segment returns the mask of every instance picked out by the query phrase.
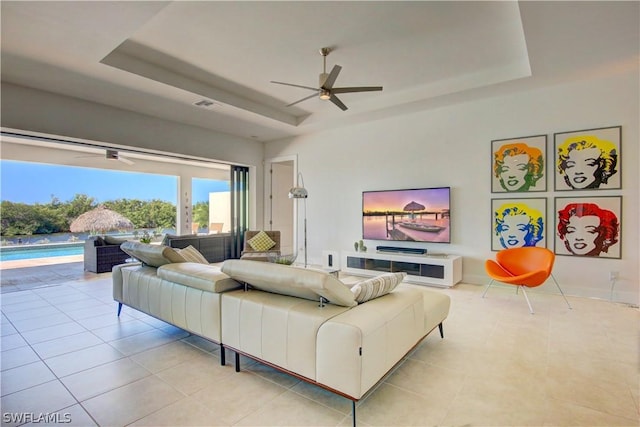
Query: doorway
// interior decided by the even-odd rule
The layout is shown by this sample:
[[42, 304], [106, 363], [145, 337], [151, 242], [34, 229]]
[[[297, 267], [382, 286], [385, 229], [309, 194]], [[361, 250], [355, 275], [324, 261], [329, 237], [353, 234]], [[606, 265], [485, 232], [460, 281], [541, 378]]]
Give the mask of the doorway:
[[296, 167], [296, 156], [278, 157], [265, 160], [265, 225], [271, 230], [279, 230], [281, 233], [281, 254], [291, 254], [296, 252], [297, 242], [297, 228], [294, 220], [295, 216], [295, 207], [294, 200], [288, 198], [289, 189], [295, 185]]

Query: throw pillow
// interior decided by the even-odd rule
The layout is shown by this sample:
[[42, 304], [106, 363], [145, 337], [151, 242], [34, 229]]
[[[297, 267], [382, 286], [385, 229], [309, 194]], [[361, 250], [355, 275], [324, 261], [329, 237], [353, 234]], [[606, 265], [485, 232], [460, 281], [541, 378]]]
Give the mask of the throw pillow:
[[250, 239], [248, 243], [254, 251], [267, 251], [277, 244], [270, 238], [268, 234], [263, 231], [261, 231]]
[[180, 263], [187, 262], [184, 257], [180, 254], [180, 250], [163, 245], [160, 246], [163, 248], [162, 252], [162, 256], [171, 263]]
[[179, 255], [183, 257], [185, 262], [192, 262], [204, 264], [209, 264], [208, 260], [193, 246], [190, 245], [185, 248], [181, 249], [176, 249]]
[[360, 282], [354, 285], [351, 289], [357, 302], [359, 303], [363, 303], [387, 294], [393, 290], [405, 277], [407, 273], [402, 272], [398, 273], [386, 273]]

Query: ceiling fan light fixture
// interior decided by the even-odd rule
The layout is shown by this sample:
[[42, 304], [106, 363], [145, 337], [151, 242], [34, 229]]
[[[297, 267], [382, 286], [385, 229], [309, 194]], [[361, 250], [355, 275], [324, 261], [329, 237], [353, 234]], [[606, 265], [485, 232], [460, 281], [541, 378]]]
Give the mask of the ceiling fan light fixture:
[[329, 100], [331, 96], [330, 92], [326, 90], [322, 90], [321, 88], [319, 98], [323, 100]]

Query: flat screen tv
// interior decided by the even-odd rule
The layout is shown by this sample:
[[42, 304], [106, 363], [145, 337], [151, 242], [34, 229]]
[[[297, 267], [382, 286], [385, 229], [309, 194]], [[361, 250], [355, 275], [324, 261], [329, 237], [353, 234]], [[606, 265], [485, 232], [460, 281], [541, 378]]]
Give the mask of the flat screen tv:
[[450, 188], [446, 187], [431, 188], [373, 191], [364, 191], [362, 198], [362, 219], [363, 239], [391, 241], [405, 241], [450, 243]]

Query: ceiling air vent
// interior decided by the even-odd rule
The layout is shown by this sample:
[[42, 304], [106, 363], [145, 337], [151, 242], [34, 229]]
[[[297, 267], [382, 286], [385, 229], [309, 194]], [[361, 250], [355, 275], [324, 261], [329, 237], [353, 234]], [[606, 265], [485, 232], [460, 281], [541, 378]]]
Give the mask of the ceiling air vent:
[[214, 102], [209, 100], [203, 99], [202, 100], [195, 102], [194, 105], [201, 107], [208, 108], [213, 106], [214, 104]]

